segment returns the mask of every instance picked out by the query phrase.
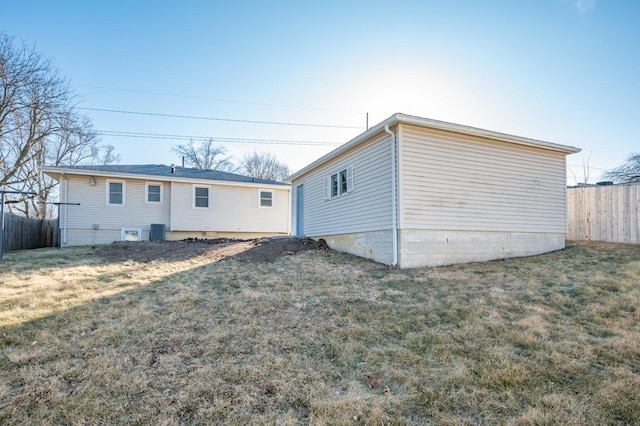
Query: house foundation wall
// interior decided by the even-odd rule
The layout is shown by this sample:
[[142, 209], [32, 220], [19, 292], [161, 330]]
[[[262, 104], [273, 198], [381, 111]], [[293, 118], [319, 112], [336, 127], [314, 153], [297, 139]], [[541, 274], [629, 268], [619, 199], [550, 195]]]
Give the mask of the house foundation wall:
[[241, 239], [251, 239], [278, 236], [288, 236], [288, 233], [281, 233], [273, 232], [269, 233], [247, 232], [220, 232], [208, 231], [204, 232], [194, 231], [167, 231], [165, 239], [174, 241], [177, 240], [181, 240], [189, 238], [208, 239], [220, 238]]
[[[68, 228], [66, 242], [62, 242], [61, 247], [71, 246], [111, 244], [116, 241], [121, 241], [121, 228], [113, 229], [97, 229], [99, 230], [88, 229]], [[220, 238], [241, 239], [250, 239], [275, 236], [285, 236], [289, 234], [285, 233], [279, 233], [221, 232], [177, 231], [166, 231], [165, 239], [175, 241], [189, 238], [208, 239]], [[149, 241], [149, 230], [141, 229], [141, 241]]]
[[399, 233], [399, 268], [405, 268], [428, 267], [464, 263], [485, 261], [506, 258], [532, 256], [565, 248], [565, 233], [527, 233], [505, 232], [444, 231], [428, 230], [403, 229]]
[[335, 250], [352, 254], [389, 265], [393, 263], [392, 248], [392, 230], [333, 235], [312, 238], [317, 239], [323, 238], [330, 247]]

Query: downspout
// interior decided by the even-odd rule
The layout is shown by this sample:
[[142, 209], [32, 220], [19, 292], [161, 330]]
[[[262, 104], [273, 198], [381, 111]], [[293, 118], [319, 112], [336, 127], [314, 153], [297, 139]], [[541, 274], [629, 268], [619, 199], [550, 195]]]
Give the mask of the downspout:
[[287, 235], [290, 236], [292, 235], [292, 192], [293, 188], [292, 184], [289, 188], [288, 195], [288, 200], [287, 231]]
[[63, 171], [64, 181], [65, 179], [64, 200], [65, 204], [64, 207], [64, 211], [63, 240], [62, 240], [65, 245], [67, 244], [67, 223], [68, 209], [68, 205], [65, 203], [68, 203], [68, 178], [65, 176]]
[[396, 141], [395, 134], [390, 130], [388, 125], [385, 125], [384, 130], [391, 138], [392, 175], [392, 263], [392, 267], [397, 266], [398, 260], [398, 238], [397, 231], [398, 233], [397, 218], [397, 198], [396, 189], [397, 185], [396, 178]]

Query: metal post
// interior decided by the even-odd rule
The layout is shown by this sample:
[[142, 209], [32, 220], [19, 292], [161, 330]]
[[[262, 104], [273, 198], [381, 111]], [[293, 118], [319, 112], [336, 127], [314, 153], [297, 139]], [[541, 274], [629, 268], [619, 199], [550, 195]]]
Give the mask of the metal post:
[[3, 252], [4, 246], [3, 248], [4, 238], [4, 199], [5, 193], [1, 191], [0, 200], [0, 261], [2, 260], [3, 256]]

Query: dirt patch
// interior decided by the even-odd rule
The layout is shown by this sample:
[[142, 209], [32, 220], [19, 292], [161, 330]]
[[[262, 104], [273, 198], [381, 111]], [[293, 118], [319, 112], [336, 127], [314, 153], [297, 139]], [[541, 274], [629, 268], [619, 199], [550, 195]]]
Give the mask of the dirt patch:
[[317, 241], [307, 238], [283, 237], [263, 238], [248, 240], [224, 239], [190, 239], [175, 241], [115, 242], [108, 246], [103, 246], [95, 252], [100, 256], [111, 261], [123, 261], [150, 262], [158, 260], [169, 261], [176, 261], [199, 257], [205, 257], [214, 261], [233, 259], [243, 262], [272, 262], [282, 256], [294, 255], [301, 252], [313, 250], [330, 250], [324, 240]]
[[301, 252], [313, 250], [321, 250], [326, 251], [330, 250], [325, 241], [321, 239], [318, 241], [308, 238], [261, 238], [252, 241], [253, 247], [249, 249], [236, 254], [233, 259], [245, 262], [272, 262], [278, 258], [284, 256], [297, 254]]

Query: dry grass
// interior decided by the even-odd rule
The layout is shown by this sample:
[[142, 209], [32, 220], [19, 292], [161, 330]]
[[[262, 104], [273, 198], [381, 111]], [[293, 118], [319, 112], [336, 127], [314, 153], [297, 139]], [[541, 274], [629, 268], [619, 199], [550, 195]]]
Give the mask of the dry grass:
[[231, 261], [211, 262], [203, 257], [174, 261], [108, 263], [89, 248], [8, 253], [0, 268], [0, 423], [5, 424], [333, 424], [432, 424], [459, 425], [504, 424], [529, 425], [640, 424], [640, 247], [592, 244], [570, 246], [567, 250], [537, 257], [449, 267], [396, 271], [347, 255], [309, 252], [262, 265]]

